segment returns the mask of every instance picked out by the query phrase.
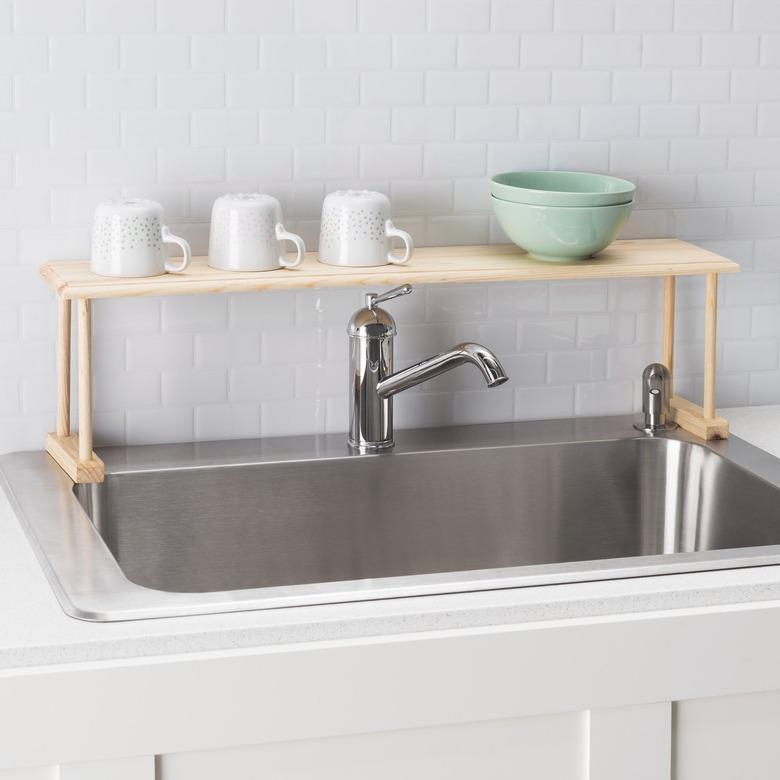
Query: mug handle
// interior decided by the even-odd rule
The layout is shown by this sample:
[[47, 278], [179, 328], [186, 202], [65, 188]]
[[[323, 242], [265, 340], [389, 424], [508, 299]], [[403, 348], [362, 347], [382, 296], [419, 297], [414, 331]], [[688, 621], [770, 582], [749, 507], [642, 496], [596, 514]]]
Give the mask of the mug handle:
[[163, 243], [177, 244], [182, 250], [183, 256], [179, 263], [169, 260], [165, 261], [165, 268], [166, 272], [173, 273], [183, 272], [189, 266], [191, 259], [191, 249], [189, 244], [184, 238], [174, 235], [167, 226], [163, 225], [161, 229], [162, 239]]
[[405, 231], [395, 228], [391, 220], [387, 220], [385, 224], [385, 231], [388, 238], [396, 237], [401, 239], [404, 243], [405, 249], [403, 256], [399, 257], [394, 254], [392, 250], [388, 251], [387, 256], [388, 263], [395, 264], [405, 264], [410, 258], [414, 248], [413, 240], [410, 234]]
[[299, 235], [286, 231], [281, 223], [277, 223], [275, 227], [276, 236], [277, 240], [282, 241], [286, 240], [294, 243], [297, 251], [297, 255], [294, 260], [289, 260], [285, 254], [280, 255], [279, 262], [282, 267], [291, 268], [297, 267], [302, 262], [305, 252], [305, 245], [303, 240]]

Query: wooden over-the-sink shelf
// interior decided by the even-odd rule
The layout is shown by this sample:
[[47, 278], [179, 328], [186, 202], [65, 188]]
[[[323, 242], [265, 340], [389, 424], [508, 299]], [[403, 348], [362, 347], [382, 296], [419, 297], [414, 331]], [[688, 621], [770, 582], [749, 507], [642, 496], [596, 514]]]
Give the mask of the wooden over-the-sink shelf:
[[[338, 267], [319, 263], [316, 253], [308, 253], [299, 268], [259, 272], [227, 272], [210, 268], [205, 257], [195, 258], [186, 272], [145, 278], [111, 278], [91, 273], [88, 261], [52, 262], [42, 266], [41, 274], [57, 293], [59, 302], [57, 431], [47, 435], [46, 449], [75, 482], [101, 482], [105, 476], [103, 464], [93, 451], [92, 432], [91, 299], [104, 298], [186, 295], [375, 285], [499, 282], [506, 281], [549, 281], [652, 277], [664, 277], [664, 313], [662, 354], [659, 359], [674, 373], [675, 281], [676, 276], [706, 275], [704, 402], [701, 407], [680, 397], [672, 396], [672, 414], [680, 426], [702, 439], [725, 438], [728, 434], [728, 423], [715, 415], [715, 363], [718, 274], [739, 271], [737, 263], [701, 248], [676, 239], [618, 240], [592, 260], [558, 264], [535, 261], [513, 245], [417, 248], [409, 264], [374, 267]], [[73, 436], [70, 425], [71, 301], [77, 300], [79, 433]]]
[[431, 247], [417, 249], [408, 265], [387, 265], [375, 267], [342, 267], [318, 263], [317, 253], [309, 252], [300, 266], [294, 269], [281, 268], [270, 272], [232, 272], [209, 268], [206, 257], [195, 257], [186, 272], [145, 278], [117, 278], [98, 276], [90, 271], [88, 261], [48, 263], [41, 270], [42, 275], [63, 299], [126, 297], [340, 287], [367, 285], [391, 285], [408, 282], [426, 284], [443, 283], [517, 281], [673, 276], [731, 272], [739, 270], [736, 263], [699, 247], [674, 239], [616, 241], [595, 259], [570, 263], [551, 263], [532, 260], [514, 245]]

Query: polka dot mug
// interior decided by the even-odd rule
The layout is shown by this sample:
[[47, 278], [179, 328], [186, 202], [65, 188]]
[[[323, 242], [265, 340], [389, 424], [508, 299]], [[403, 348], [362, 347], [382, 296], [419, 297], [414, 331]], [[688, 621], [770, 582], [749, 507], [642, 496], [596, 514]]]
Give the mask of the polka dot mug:
[[[403, 264], [409, 260], [413, 251], [413, 241], [408, 233], [395, 227], [390, 218], [390, 202], [384, 194], [367, 190], [342, 190], [327, 194], [323, 205], [319, 249], [319, 262], [344, 266], [375, 266], [387, 264]], [[404, 253], [396, 255], [391, 246], [391, 240], [394, 236], [404, 243]]]
[[[282, 267], [294, 268], [302, 262], [305, 251], [304, 241], [300, 236], [286, 231], [282, 223], [282, 210], [279, 201], [270, 195], [258, 193], [240, 193], [220, 196], [213, 204], [209, 247], [209, 265], [219, 269], [233, 271], [268, 271]], [[292, 259], [287, 256], [284, 240], [294, 244], [296, 254]]]
[[[117, 277], [145, 277], [161, 275], [167, 272], [183, 272], [191, 261], [191, 249], [186, 240], [171, 233], [164, 223], [163, 208], [159, 203], [151, 200], [131, 198], [118, 198], [99, 204], [96, 209], [93, 225], [91, 249], [91, 269], [95, 274]], [[175, 244], [181, 248], [183, 255], [179, 261], [170, 261], [164, 248], [164, 244]]]

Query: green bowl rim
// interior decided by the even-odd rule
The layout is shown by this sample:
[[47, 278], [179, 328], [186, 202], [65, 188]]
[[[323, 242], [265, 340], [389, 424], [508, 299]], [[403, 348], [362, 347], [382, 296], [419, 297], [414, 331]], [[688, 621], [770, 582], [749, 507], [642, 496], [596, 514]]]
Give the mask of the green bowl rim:
[[623, 203], [614, 204], [576, 206], [563, 206], [539, 204], [511, 201], [491, 194], [490, 199], [516, 206], [526, 207], [534, 209], [542, 209], [546, 210], [555, 209], [567, 210], [604, 209], [614, 209], [624, 207], [629, 205], [633, 206], [636, 202], [634, 198]]
[[549, 193], [559, 195], [581, 195], [586, 196], [599, 195], [620, 194], [624, 190], [619, 190], [616, 192], [585, 192], [558, 190], [548, 190], [519, 186], [496, 180], [498, 176], [504, 176], [512, 174], [554, 174], [558, 173], [579, 175], [587, 177], [591, 177], [608, 178], [626, 185], [630, 188], [627, 192], [634, 193], [637, 188], [636, 184], [625, 179], [607, 174], [602, 174], [590, 172], [561, 170], [544, 170], [538, 169], [534, 170], [505, 171], [492, 175], [490, 181], [492, 183], [520, 190], [528, 190], [537, 193]]

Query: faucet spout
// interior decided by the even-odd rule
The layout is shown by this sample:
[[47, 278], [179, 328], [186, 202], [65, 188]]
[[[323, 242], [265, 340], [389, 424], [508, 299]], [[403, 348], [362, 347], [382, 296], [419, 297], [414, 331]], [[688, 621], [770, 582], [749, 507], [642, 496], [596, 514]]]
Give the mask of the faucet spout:
[[471, 363], [480, 370], [488, 387], [498, 387], [509, 379], [494, 353], [482, 345], [474, 343], [461, 343], [447, 351], [426, 359], [414, 365], [390, 375], [380, 381], [375, 389], [379, 398], [389, 398], [402, 391], [417, 385], [463, 364]]

